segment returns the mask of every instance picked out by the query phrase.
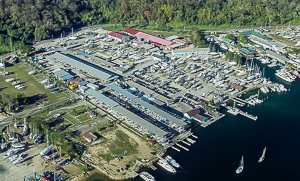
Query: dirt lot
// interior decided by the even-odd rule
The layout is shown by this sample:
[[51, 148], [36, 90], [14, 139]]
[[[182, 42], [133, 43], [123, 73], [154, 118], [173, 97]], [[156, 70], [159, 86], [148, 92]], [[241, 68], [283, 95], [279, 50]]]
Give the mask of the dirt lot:
[[[101, 134], [103, 138], [99, 138], [107, 140], [103, 142], [90, 147], [88, 150], [92, 157], [94, 162], [101, 165], [113, 173], [117, 175], [116, 169], [124, 168], [128, 165], [132, 165], [132, 161], [139, 160], [146, 160], [154, 156], [151, 153], [151, 149], [147, 142], [143, 140], [135, 134], [120, 126], [119, 127]], [[118, 157], [123, 157], [122, 161], [116, 161], [115, 158]], [[118, 174], [124, 174], [124, 171]], [[126, 155], [123, 153], [127, 151]]]

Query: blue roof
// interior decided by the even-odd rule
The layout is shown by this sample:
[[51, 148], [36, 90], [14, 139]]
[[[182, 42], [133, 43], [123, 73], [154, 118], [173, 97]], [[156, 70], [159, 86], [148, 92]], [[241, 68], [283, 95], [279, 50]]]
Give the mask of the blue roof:
[[136, 96], [125, 90], [114, 84], [110, 84], [106, 86], [121, 94], [124, 96], [130, 98], [128, 99], [133, 99], [137, 97], [138, 96]]
[[104, 103], [109, 106], [114, 107], [118, 106], [119, 104], [111, 99], [100, 93], [91, 88], [89, 88], [86, 92], [92, 96], [96, 98], [100, 101]]
[[88, 84], [90, 82], [86, 81], [83, 81], [77, 84], [80, 86], [84, 86]]
[[68, 80], [74, 78], [74, 76], [69, 74], [70, 75], [67, 75], [60, 78], [63, 80]]
[[87, 56], [89, 55], [85, 53], [80, 51], [76, 51], [81, 55], [83, 56]]

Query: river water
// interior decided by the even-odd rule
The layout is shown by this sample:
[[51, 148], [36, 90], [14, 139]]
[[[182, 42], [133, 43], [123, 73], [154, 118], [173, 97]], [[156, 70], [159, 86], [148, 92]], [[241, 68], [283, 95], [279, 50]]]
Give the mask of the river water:
[[[260, 93], [260, 99], [266, 99], [263, 103], [259, 105], [249, 107], [245, 106], [240, 109], [259, 117], [257, 121], [249, 119], [240, 115], [234, 116], [226, 113], [227, 116], [205, 128], [199, 126], [192, 129], [193, 133], [198, 136], [197, 142], [189, 148], [190, 152], [181, 149], [181, 153], [171, 149], [166, 152], [170, 155], [181, 165], [184, 170], [175, 174], [170, 173], [159, 167], [156, 171], [150, 170], [146, 170], [155, 177], [157, 181], [196, 181], [200, 180], [205, 181], [282, 181], [286, 180], [293, 181], [300, 180], [300, 118], [300, 107], [297, 106], [300, 101], [300, 80], [290, 83], [286, 82], [275, 76], [275, 72], [276, 68], [271, 68], [256, 62], [261, 67], [265, 67], [266, 71], [266, 77], [270, 77], [272, 81], [284, 84], [289, 91], [285, 93]], [[240, 174], [236, 174], [235, 171], [239, 165], [240, 160], [242, 155], [244, 155], [244, 171]], [[91, 181], [108, 181], [108, 179], [100, 175], [95, 175], [88, 180]], [[262, 163], [257, 163], [265, 146], [267, 147], [266, 158]], [[253, 91], [243, 96], [249, 97], [249, 95], [257, 93], [257, 91]], [[139, 176], [132, 181], [143, 181]]]

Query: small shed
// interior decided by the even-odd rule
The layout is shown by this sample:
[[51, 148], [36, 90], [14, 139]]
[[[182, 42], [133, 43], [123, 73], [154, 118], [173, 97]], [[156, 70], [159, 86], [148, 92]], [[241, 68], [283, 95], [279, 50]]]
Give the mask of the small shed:
[[90, 132], [83, 134], [82, 136], [86, 141], [91, 142], [96, 140], [97, 138], [97, 136]]

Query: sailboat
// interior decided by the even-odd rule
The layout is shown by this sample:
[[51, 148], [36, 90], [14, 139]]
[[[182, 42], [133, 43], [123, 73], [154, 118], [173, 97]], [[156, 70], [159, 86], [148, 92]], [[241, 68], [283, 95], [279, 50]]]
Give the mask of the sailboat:
[[244, 167], [244, 163], [243, 156], [242, 156], [239, 167], [237, 168], [236, 173], [238, 174], [242, 172]]
[[263, 151], [262, 155], [259, 159], [258, 161], [259, 163], [263, 161], [264, 161], [265, 158], [266, 146]]

